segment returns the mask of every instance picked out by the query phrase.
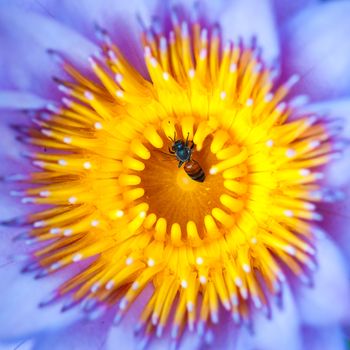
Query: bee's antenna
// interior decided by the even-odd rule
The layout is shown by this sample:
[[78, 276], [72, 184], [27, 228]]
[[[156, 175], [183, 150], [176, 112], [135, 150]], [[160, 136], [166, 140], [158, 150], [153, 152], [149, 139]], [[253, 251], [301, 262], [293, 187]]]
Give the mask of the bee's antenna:
[[[176, 140], [176, 129], [174, 132], [174, 138], [171, 138], [169, 135], [168, 137], [174, 144]], [[170, 124], [170, 121], [167, 122]]]

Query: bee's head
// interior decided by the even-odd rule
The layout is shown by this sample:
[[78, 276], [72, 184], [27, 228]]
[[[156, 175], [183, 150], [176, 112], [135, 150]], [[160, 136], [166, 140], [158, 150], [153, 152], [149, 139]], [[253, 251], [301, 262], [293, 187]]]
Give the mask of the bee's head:
[[175, 152], [180, 150], [184, 148], [184, 141], [182, 140], [177, 140], [173, 143], [172, 148], [172, 150], [175, 151]]

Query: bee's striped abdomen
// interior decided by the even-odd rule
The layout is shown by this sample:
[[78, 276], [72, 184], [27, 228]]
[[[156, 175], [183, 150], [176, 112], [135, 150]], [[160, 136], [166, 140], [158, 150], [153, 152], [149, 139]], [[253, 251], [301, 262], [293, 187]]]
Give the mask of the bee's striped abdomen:
[[185, 172], [195, 181], [202, 182], [205, 180], [205, 174], [203, 170], [197, 161], [191, 159], [191, 160], [185, 163], [184, 168]]

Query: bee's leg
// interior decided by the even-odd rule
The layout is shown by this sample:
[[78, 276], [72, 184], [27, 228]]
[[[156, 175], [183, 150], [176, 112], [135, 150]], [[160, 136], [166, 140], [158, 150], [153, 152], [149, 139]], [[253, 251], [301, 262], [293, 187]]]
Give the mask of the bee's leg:
[[178, 166], [178, 168], [180, 168], [184, 162], [183, 161], [179, 161]]
[[191, 141], [192, 144], [190, 148], [192, 150], [193, 149], [195, 145], [193, 141]]
[[175, 152], [174, 151], [169, 148], [171, 147], [168, 147], [168, 149], [171, 154], [175, 154]]

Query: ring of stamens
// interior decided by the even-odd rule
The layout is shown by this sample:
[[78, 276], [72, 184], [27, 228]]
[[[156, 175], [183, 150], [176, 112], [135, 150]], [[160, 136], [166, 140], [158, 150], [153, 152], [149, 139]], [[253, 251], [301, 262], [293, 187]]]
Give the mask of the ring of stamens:
[[[221, 50], [219, 33], [215, 29], [210, 33], [194, 22], [190, 34], [187, 22], [176, 22], [168, 37], [163, 34], [156, 38], [144, 33], [145, 60], [151, 81], [144, 79], [124, 58], [105, 32], [101, 31], [103, 59], [90, 58], [91, 68], [101, 82], [90, 81], [55, 52], [51, 52], [74, 81], [57, 80], [60, 89], [65, 95], [60, 106], [49, 105], [35, 117], [33, 127], [22, 139], [40, 149], [27, 154], [40, 170], [25, 178], [33, 186], [15, 194], [23, 196], [23, 202], [50, 205], [47, 209], [28, 216], [24, 221], [32, 226], [28, 239], [29, 243], [47, 242], [46, 246], [33, 251], [34, 262], [25, 267], [26, 271], [39, 269], [39, 277], [84, 259], [96, 257], [90, 266], [58, 288], [45, 304], [67, 294], [71, 295], [73, 305], [80, 302], [86, 312], [119, 302], [116, 320], [120, 319], [145, 287], [152, 283], [154, 291], [142, 313], [138, 327], [144, 329], [146, 336], [155, 332], [160, 336], [174, 309], [172, 336], [178, 340], [186, 322], [191, 330], [197, 321], [199, 329], [218, 322], [219, 304], [231, 312], [235, 322], [251, 317], [251, 307], [269, 309], [269, 294], [279, 294], [287, 269], [304, 281], [315, 266], [314, 231], [311, 221], [320, 219], [314, 203], [322, 199], [317, 181], [322, 175], [315, 169], [332, 159], [331, 128], [308, 114], [289, 119], [294, 113], [293, 107], [282, 101], [296, 81], [295, 76], [274, 91], [270, 68], [266, 67], [254, 48], [230, 44]], [[204, 183], [195, 182], [179, 167], [176, 159], [165, 159], [175, 130], [178, 138], [192, 140], [195, 145], [193, 156], [207, 174]]]

